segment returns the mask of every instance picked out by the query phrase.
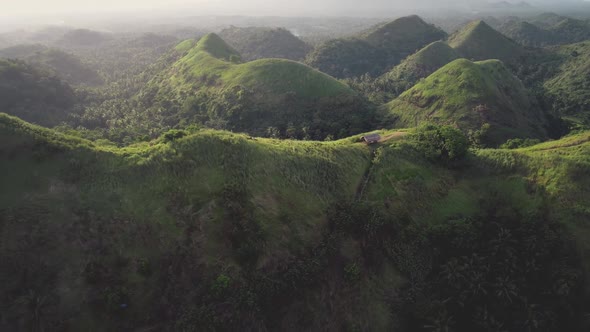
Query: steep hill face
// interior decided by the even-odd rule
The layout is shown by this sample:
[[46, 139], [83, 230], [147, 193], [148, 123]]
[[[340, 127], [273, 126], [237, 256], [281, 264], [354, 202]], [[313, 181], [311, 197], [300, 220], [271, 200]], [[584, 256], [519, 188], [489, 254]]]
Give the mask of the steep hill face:
[[457, 51], [461, 56], [475, 61], [491, 59], [498, 59], [505, 62], [512, 62], [517, 60], [520, 56], [524, 54], [524, 49], [517, 43], [498, 32], [482, 21], [474, 21], [464, 27], [450, 36], [448, 41], [449, 45]]
[[103, 84], [103, 80], [97, 72], [81, 61], [78, 57], [58, 49], [49, 48], [42, 45], [37, 44], [35, 45], [20, 45], [0, 50], [0, 57], [9, 58], [21, 59], [36, 66], [45, 68], [52, 71], [58, 76], [73, 85], [82, 85], [93, 86]]
[[573, 118], [579, 121], [583, 121], [586, 125], [590, 125], [590, 41], [577, 44], [562, 46], [554, 50], [559, 57], [558, 61], [550, 62], [546, 65], [554, 67], [554, 73], [547, 78], [543, 85], [543, 92], [544, 96], [552, 106], [554, 110], [567, 117]]
[[325, 74], [299, 63], [290, 60], [268, 59], [242, 63], [238, 53], [214, 33], [204, 37], [197, 43], [187, 41], [177, 46], [177, 52], [186, 53], [180, 59], [151, 82], [140, 96], [150, 105], [154, 102], [164, 104], [176, 103], [178, 112], [174, 115], [179, 121], [200, 123], [213, 127], [247, 132], [259, 136], [270, 136], [323, 139], [329, 135], [339, 137], [369, 129], [373, 117], [363, 99], [346, 85]]
[[[186, 137], [123, 148], [109, 148], [25, 123], [0, 113], [0, 250], [0, 309], [3, 314], [0, 329], [12, 332], [37, 328], [49, 330], [116, 331], [132, 328], [167, 330], [239, 330], [324, 331], [334, 329], [335, 321], [343, 329], [416, 331], [440, 318], [438, 310], [432, 311], [432, 302], [453, 315], [456, 329], [473, 331], [481, 324], [499, 324], [516, 331], [531, 312], [519, 300], [536, 297], [535, 310], [552, 318], [539, 321], [539, 326], [559, 326], [574, 331], [585, 311], [574, 308], [563, 314], [564, 303], [582, 303], [588, 266], [590, 134], [586, 133], [525, 149], [476, 151], [456, 170], [425, 158], [422, 145], [411, 138], [391, 140], [370, 148], [353, 138], [334, 142], [309, 142], [256, 139], [226, 132], [204, 131]], [[511, 281], [510, 302], [503, 294], [504, 285], [493, 282], [499, 279]], [[460, 264], [459, 283], [446, 272]], [[481, 310], [488, 310], [495, 319], [481, 319]], [[361, 184], [365, 190], [357, 201], [355, 193]], [[482, 292], [470, 292], [475, 283]], [[553, 288], [565, 282], [570, 288]], [[473, 306], [455, 305], [466, 300]]]
[[17, 116], [24, 120], [45, 126], [55, 126], [66, 120], [71, 112], [75, 102], [75, 95], [70, 86], [52, 74], [44, 71], [18, 60], [6, 60], [0, 59], [0, 110], [6, 113]]
[[396, 121], [396, 126], [409, 127], [431, 122], [455, 125], [464, 130], [477, 130], [486, 123], [491, 125], [488, 140], [490, 145], [499, 144], [509, 138], [518, 137], [545, 137], [546, 133], [544, 128], [547, 124], [547, 119], [534, 100], [530, 96], [520, 80], [511, 74], [509, 70], [498, 60], [490, 60], [476, 63], [460, 58], [445, 66], [406, 92], [386, 106]]
[[419, 16], [411, 16], [398, 19], [392, 22], [377, 27], [352, 38], [333, 40], [317, 47], [308, 57], [306, 61], [309, 65], [338, 78], [361, 76], [366, 73], [374, 75], [379, 75], [389, 68], [397, 64], [404, 58], [432, 42], [446, 38], [445, 32], [425, 22]]
[[283, 28], [270, 28], [254, 27], [242, 28], [232, 27], [222, 31], [219, 36], [241, 54], [243, 59], [248, 61], [266, 58], [280, 58], [294, 60], [303, 60], [311, 48], [304, 42], [295, 36], [289, 31]]
[[551, 31], [542, 29], [537, 26], [527, 22], [511, 21], [502, 25], [499, 29], [500, 32], [521, 44], [525, 46], [536, 47], [540, 47], [548, 45], [554, 45], [556, 37]]
[[428, 76], [445, 65], [460, 57], [458, 53], [444, 42], [440, 41], [430, 44], [416, 53], [403, 60], [402, 63], [395, 67], [389, 72], [379, 78], [377, 83], [384, 87], [384, 90], [390, 91], [396, 96], [407, 90], [417, 83], [420, 79]]
[[446, 38], [446, 33], [432, 25], [425, 22], [419, 16], [413, 15], [414, 16], [403, 17], [389, 23], [377, 27], [361, 34], [360, 37], [371, 45], [380, 49], [397, 53], [403, 57], [413, 53], [431, 42]]

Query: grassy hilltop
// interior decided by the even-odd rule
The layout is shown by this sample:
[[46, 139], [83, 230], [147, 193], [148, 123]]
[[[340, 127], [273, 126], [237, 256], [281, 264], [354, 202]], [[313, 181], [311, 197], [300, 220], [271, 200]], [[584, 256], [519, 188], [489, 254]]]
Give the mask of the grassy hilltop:
[[544, 137], [547, 120], [533, 98], [529, 94], [520, 80], [515, 77], [499, 60], [491, 60], [480, 62], [471, 62], [465, 59], [458, 59], [443, 67], [413, 87], [385, 106], [392, 113], [397, 125], [403, 127], [417, 126], [425, 122], [432, 122], [456, 125], [463, 129], [477, 130], [486, 123], [493, 127], [489, 139], [492, 144], [503, 143], [507, 138], [520, 137]]

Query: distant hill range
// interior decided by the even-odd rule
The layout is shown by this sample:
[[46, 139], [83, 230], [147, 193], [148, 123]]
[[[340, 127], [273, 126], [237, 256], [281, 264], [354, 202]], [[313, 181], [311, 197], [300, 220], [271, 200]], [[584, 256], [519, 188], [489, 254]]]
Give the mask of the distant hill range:
[[583, 20], [562, 16], [552, 13], [547, 13], [525, 20], [512, 20], [501, 25], [498, 29], [507, 36], [526, 46], [540, 47], [545, 46], [570, 44], [588, 40], [590, 39], [590, 20]]
[[58, 49], [52, 48], [39, 44], [34, 44], [30, 45], [20, 45], [11, 47], [4, 49], [0, 49], [0, 57], [12, 59], [21, 59], [29, 63], [49, 69], [69, 83], [73, 85], [82, 85], [93, 86], [102, 84], [103, 80], [101, 76], [87, 64], [83, 63], [81, 59], [74, 55]]
[[509, 64], [517, 62], [526, 55], [526, 51], [522, 46], [493, 29], [485, 22], [478, 20], [469, 23], [451, 35], [447, 42], [439, 41], [428, 45], [414, 54], [408, 57], [390, 71], [376, 80], [377, 89], [391, 97], [395, 97], [415, 84], [421, 79], [427, 77], [443, 66], [459, 58], [464, 58], [474, 61], [497, 59]]
[[303, 60], [311, 48], [310, 46], [292, 34], [289, 30], [282, 28], [249, 27], [244, 28], [233, 27], [222, 30], [219, 36], [240, 53], [243, 59], [248, 61], [266, 58], [280, 58], [294, 60]]
[[383, 24], [360, 34], [349, 38], [331, 40], [319, 46], [307, 56], [306, 63], [313, 67], [338, 78], [353, 77], [369, 73], [373, 75], [380, 75], [397, 64], [406, 57], [432, 42], [445, 39], [448, 35], [439, 28], [425, 22], [419, 16], [410, 16], [401, 18], [389, 23]]
[[21, 61], [0, 59], [0, 109], [4, 112], [18, 117], [26, 121], [45, 126], [55, 126], [67, 120], [72, 112], [76, 99], [74, 92], [70, 86], [52, 73]]

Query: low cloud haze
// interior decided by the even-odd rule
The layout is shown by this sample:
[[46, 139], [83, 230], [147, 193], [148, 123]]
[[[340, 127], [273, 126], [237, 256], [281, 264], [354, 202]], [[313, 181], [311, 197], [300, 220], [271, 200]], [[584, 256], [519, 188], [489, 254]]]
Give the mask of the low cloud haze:
[[[405, 0], [367, 0], [360, 2], [356, 0], [293, 0], [289, 1], [249, 0], [219, 0], [215, 1], [201, 0], [93, 0], [86, 1], [71, 0], [17, 0], [3, 4], [1, 16], [7, 17], [26, 16], [38, 16], [68, 13], [82, 13], [91, 14], [137, 11], [143, 13], [153, 11], [164, 13], [182, 10], [195, 14], [254, 15], [279, 15], [283, 16], [306, 15], [349, 15], [354, 16], [388, 14], [395, 11], [406, 10], [422, 10], [446, 8], [450, 8], [470, 10], [471, 8], [505, 1], [483, 0], [451, 0], [447, 1], [427, 0], [414, 0], [410, 2]], [[583, 4], [584, 0], [531, 0], [526, 2], [532, 5], [543, 6], [553, 6], [579, 3]], [[517, 3], [521, 0], [513, 0], [504, 2]]]

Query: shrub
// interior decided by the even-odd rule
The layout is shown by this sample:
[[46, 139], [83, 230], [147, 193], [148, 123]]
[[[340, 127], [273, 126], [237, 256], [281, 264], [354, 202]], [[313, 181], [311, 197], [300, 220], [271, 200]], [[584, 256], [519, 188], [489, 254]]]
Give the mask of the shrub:
[[466, 136], [459, 129], [449, 126], [426, 125], [418, 128], [411, 138], [416, 144], [419, 150], [421, 150], [430, 159], [446, 162], [452, 162], [462, 159], [467, 153], [469, 146], [469, 142]]
[[500, 146], [500, 148], [505, 149], [514, 149], [528, 147], [541, 143], [542, 142], [538, 139], [534, 139], [526, 138], [524, 139], [517, 138], [513, 139], [510, 139]]
[[185, 131], [181, 130], [172, 129], [163, 135], [163, 140], [166, 142], [171, 142], [186, 136], [187, 134]]

